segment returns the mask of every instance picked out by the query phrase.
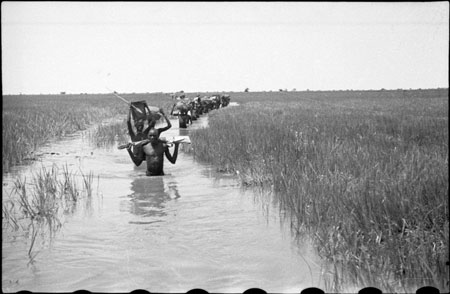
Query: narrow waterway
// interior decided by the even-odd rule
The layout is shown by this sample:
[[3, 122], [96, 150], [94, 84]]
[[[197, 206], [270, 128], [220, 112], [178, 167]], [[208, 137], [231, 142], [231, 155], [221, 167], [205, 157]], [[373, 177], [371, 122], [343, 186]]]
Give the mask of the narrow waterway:
[[[65, 140], [52, 143], [41, 150], [44, 155], [30, 165], [16, 168], [9, 174], [3, 175], [3, 195], [11, 195], [2, 199], [15, 199], [11, 191], [17, 177], [31, 179], [33, 173], [44, 167], [57, 166], [61, 172], [64, 166], [75, 172], [94, 175], [93, 195], [85, 205], [78, 205], [73, 213], [66, 216], [63, 225], [50, 242], [35, 245], [36, 256], [31, 263], [28, 255], [29, 237], [3, 229], [2, 248], [2, 292], [25, 290], [37, 292], [69, 292], [81, 289], [97, 292], [127, 292], [137, 289], [144, 289], [153, 292], [185, 292], [194, 288], [201, 288], [210, 292], [242, 292], [250, 288], [258, 287], [268, 292], [299, 292], [308, 287], [318, 287], [324, 289], [320, 273], [319, 260], [308, 242], [300, 248], [293, 240], [288, 227], [280, 223], [277, 209], [273, 207], [269, 200], [260, 197], [250, 190], [242, 190], [233, 175], [217, 173], [213, 167], [197, 162], [191, 153], [180, 152], [175, 165], [165, 160], [165, 176], [145, 177], [145, 162], [139, 167], [135, 167], [125, 150], [118, 150], [117, 145], [99, 148], [90, 143], [87, 130]], [[179, 129], [177, 120], [172, 120], [173, 127], [161, 136], [189, 135], [190, 130], [208, 125], [205, 115], [186, 129]]]

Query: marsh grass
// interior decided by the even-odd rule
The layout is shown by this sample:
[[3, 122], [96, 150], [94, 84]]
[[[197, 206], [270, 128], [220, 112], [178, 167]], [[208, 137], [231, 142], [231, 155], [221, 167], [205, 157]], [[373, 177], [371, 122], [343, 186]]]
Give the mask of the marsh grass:
[[[3, 96], [2, 129], [3, 173], [8, 172], [11, 166], [26, 163], [27, 159], [32, 159], [37, 150], [51, 140], [58, 139], [78, 131], [85, 130], [93, 125], [98, 124], [94, 132], [95, 141], [98, 146], [107, 146], [123, 139], [126, 129], [125, 120], [121, 123], [103, 124], [106, 120], [115, 121], [126, 118], [128, 111], [128, 106], [118, 100], [112, 95], [29, 95]], [[91, 172], [85, 175], [80, 169], [80, 175], [69, 170], [67, 165], [59, 168], [54, 166], [50, 169], [42, 168], [29, 179], [18, 177], [14, 183], [14, 188], [8, 199], [3, 198], [2, 205], [2, 226], [3, 232], [10, 231], [14, 235], [18, 237], [25, 234], [29, 242], [28, 253], [30, 262], [34, 262], [36, 256], [39, 252], [38, 243], [44, 246], [46, 242], [50, 241], [62, 226], [65, 216], [74, 213], [77, 207], [84, 204], [85, 211], [90, 212], [92, 199], [94, 176]], [[146, 100], [149, 105], [156, 105], [164, 107], [168, 112], [172, 102], [165, 95], [153, 94], [125, 94], [121, 96], [131, 101]]]
[[43, 245], [48, 240], [52, 240], [55, 235], [61, 228], [65, 215], [73, 213], [77, 204], [81, 199], [89, 201], [92, 196], [94, 175], [91, 172], [85, 175], [81, 170], [82, 188], [77, 180], [77, 174], [68, 170], [67, 164], [61, 171], [55, 166], [50, 169], [43, 167], [33, 175], [29, 184], [26, 178], [18, 178], [14, 183], [14, 188], [7, 201], [3, 201], [2, 214], [4, 230], [21, 231], [29, 238], [29, 246], [28, 255], [32, 263], [39, 251], [34, 249], [38, 238]]
[[90, 140], [98, 147], [109, 147], [113, 146], [117, 142], [122, 142], [122, 143], [130, 141], [126, 125], [126, 119], [121, 122], [115, 122], [110, 124], [104, 125], [98, 125], [95, 129], [89, 136]]
[[389, 93], [368, 100], [363, 96], [316, 98], [290, 97], [283, 101], [246, 101], [242, 106], [229, 108], [217, 112], [209, 118], [209, 127], [190, 133], [196, 159], [214, 163], [220, 171], [235, 172], [244, 185], [263, 187], [274, 192], [281, 208], [287, 211], [293, 232], [300, 235], [306, 231], [313, 237], [319, 254], [332, 264], [332, 278], [328, 281], [332, 291], [342, 291], [348, 284], [362, 287], [373, 286], [386, 291], [409, 291], [429, 285], [448, 292], [448, 251], [449, 247], [448, 173], [448, 91], [447, 96], [417, 97], [398, 97]]
[[[8, 172], [11, 166], [22, 164], [28, 160], [33, 159], [33, 155], [37, 149], [53, 139], [58, 139], [78, 131], [85, 130], [90, 126], [101, 122], [105, 119], [127, 117], [129, 107], [111, 94], [92, 94], [88, 95], [7, 95], [2, 98], [2, 147], [3, 155], [2, 160], [3, 172]], [[148, 104], [163, 107], [169, 112], [170, 99], [167, 95], [159, 94], [123, 94], [122, 96], [129, 101], [146, 100]]]

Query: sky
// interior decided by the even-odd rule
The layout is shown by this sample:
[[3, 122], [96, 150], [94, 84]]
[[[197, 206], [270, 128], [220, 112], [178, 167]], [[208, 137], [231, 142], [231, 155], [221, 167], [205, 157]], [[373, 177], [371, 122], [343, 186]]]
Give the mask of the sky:
[[183, 91], [187, 92], [242, 91], [248, 87], [250, 91], [307, 90], [330, 90], [407, 89], [448, 87], [449, 75], [449, 2], [192, 2], [6, 2], [1, 2], [2, 94], [106, 93], [114, 91], [121, 93], [170, 92]]

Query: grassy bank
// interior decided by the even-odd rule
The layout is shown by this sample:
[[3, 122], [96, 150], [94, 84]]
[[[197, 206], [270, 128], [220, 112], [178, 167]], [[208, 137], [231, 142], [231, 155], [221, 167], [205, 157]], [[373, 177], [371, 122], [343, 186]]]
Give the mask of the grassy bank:
[[[81, 130], [85, 130], [89, 126], [109, 118], [126, 118], [128, 111], [128, 106], [111, 94], [91, 94], [87, 95], [23, 95], [3, 96], [2, 127], [2, 147], [3, 155], [2, 160], [3, 172], [7, 172], [11, 166], [24, 163], [38, 148], [52, 139], [57, 139]], [[163, 107], [169, 111], [171, 104], [170, 97], [162, 94], [124, 94], [123, 97], [130, 101], [146, 100], [149, 105]], [[123, 126], [126, 131], [126, 125]]]
[[428, 285], [448, 291], [448, 251], [449, 247], [448, 178], [448, 91], [403, 91], [335, 92], [274, 93], [271, 99], [269, 93], [247, 93], [232, 100], [241, 102], [241, 107], [231, 107], [211, 114], [208, 128], [194, 132], [191, 137], [196, 158], [214, 163], [221, 170], [237, 173], [244, 185], [261, 186], [273, 191], [282, 208], [288, 211], [293, 231], [299, 234], [308, 232], [313, 236], [319, 253], [335, 267], [332, 284], [335, 290], [344, 285], [353, 284], [359, 287], [373, 286], [386, 291], [405, 291]]

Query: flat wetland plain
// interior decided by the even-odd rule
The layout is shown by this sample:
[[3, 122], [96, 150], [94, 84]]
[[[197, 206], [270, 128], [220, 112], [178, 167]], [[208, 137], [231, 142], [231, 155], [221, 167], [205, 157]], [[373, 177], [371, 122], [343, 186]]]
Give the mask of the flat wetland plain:
[[[390, 292], [414, 291], [422, 286], [433, 286], [444, 292], [449, 290], [448, 129], [448, 89], [424, 90], [322, 91], [288, 92], [227, 92], [239, 106], [216, 110], [209, 113], [208, 127], [191, 132], [192, 150], [196, 160], [214, 164], [218, 171], [235, 174], [242, 185], [272, 194], [280, 208], [280, 217], [290, 224], [293, 236], [301, 242], [302, 236], [311, 237], [319, 255], [330, 265], [329, 288], [338, 291], [350, 283], [360, 288], [370, 286]], [[3, 96], [2, 128], [3, 172], [7, 172], [12, 166], [34, 159], [39, 146], [105, 120], [126, 116], [128, 108], [111, 94], [96, 94], [67, 95], [31, 95]], [[163, 107], [168, 114], [173, 101], [167, 94], [120, 94], [130, 101], [146, 100], [148, 104]], [[124, 127], [111, 127], [97, 132], [103, 140], [127, 140]], [[15, 222], [10, 209], [3, 204], [3, 225]], [[92, 179], [86, 175], [86, 188]]]

